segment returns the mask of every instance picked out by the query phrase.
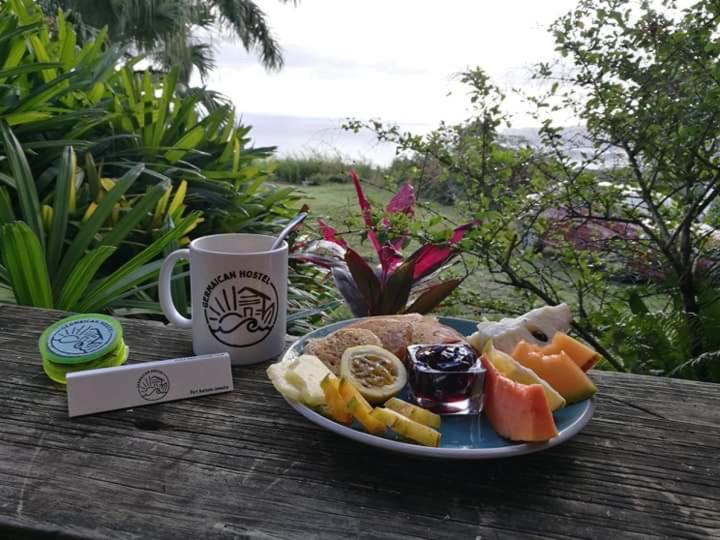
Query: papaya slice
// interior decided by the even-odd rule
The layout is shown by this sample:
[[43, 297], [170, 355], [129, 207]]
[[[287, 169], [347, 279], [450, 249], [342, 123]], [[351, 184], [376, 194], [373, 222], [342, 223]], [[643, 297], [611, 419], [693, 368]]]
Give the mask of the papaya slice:
[[563, 351], [556, 354], [547, 354], [534, 350], [533, 346], [522, 340], [516, 345], [512, 356], [521, 364], [530, 369], [547, 382], [570, 404], [589, 398], [597, 392], [597, 388], [580, 367]]
[[538, 384], [520, 384], [503, 375], [488, 359], [484, 353], [481, 357], [481, 361], [486, 370], [484, 394], [484, 408], [483, 412], [494, 430], [503, 437], [513, 441], [530, 442], [538, 442], [550, 439], [558, 434], [556, 425], [542, 385]]
[[584, 371], [586, 372], [597, 364], [601, 358], [599, 354], [593, 349], [568, 335], [563, 332], [556, 332], [553, 337], [552, 342], [541, 350], [546, 354], [557, 354], [563, 351]]

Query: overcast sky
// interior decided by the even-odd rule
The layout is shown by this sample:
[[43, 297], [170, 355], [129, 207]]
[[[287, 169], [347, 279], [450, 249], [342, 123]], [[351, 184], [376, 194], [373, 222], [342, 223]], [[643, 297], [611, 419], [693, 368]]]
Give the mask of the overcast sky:
[[[296, 7], [273, 0], [258, 0], [284, 49], [286, 64], [280, 73], [267, 73], [254, 57], [235, 44], [218, 42], [218, 66], [207, 85], [230, 96], [240, 112], [306, 117], [343, 118], [350, 116], [364, 119], [375, 118], [407, 124], [436, 124], [439, 120], [458, 121], [466, 117], [467, 100], [453, 75], [472, 66], [480, 65], [505, 88], [528, 85], [530, 66], [553, 56], [552, 38], [545, 29], [552, 21], [575, 5], [575, 0], [303, 0]], [[507, 107], [519, 116], [513, 124], [518, 127], [532, 125], [530, 119], [521, 114], [523, 107], [519, 100], [511, 99]]]

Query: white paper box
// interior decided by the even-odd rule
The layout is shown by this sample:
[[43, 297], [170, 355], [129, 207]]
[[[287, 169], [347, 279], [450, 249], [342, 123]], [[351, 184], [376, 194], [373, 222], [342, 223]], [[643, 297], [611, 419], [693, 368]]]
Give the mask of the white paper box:
[[232, 391], [233, 385], [230, 358], [226, 352], [185, 358], [137, 363], [115, 367], [94, 369], [67, 374], [68, 413], [71, 417], [113, 410], [141, 406]]

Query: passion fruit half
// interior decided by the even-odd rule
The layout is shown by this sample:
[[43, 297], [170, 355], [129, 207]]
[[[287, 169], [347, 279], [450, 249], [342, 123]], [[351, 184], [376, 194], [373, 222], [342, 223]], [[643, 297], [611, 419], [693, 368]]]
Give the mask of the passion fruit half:
[[340, 372], [342, 377], [350, 381], [367, 401], [372, 404], [381, 403], [396, 395], [403, 389], [407, 382], [407, 371], [401, 360], [388, 350], [372, 345], [361, 345], [346, 349], [342, 355]]

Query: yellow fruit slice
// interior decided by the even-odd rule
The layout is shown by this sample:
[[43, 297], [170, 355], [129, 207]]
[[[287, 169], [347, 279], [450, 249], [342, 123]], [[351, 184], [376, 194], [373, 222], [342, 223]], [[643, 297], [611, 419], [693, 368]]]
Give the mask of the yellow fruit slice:
[[301, 391], [286, 380], [285, 375], [293, 360], [285, 360], [271, 365], [267, 368], [266, 372], [270, 380], [276, 389], [285, 397], [293, 401], [300, 402], [301, 400]]
[[371, 416], [372, 408], [365, 399], [349, 380], [341, 377], [339, 385], [339, 391], [346, 405], [348, 410], [368, 432], [377, 435], [383, 435], [385, 432], [385, 425]]
[[441, 425], [441, 416], [423, 408], [393, 397], [384, 404], [385, 407], [399, 413], [404, 416], [413, 420], [419, 423], [435, 429], [439, 429]]
[[320, 359], [313, 355], [301, 355], [290, 363], [285, 373], [285, 380], [300, 391], [301, 401], [307, 405], [313, 407], [317, 407], [326, 403], [324, 392], [320, 386], [320, 382], [330, 371]]
[[534, 384], [541, 384], [542, 386], [551, 411], [558, 410], [566, 405], [566, 401], [560, 393], [550, 384], [542, 378], [530, 368], [525, 366], [511, 356], [504, 352], [494, 348], [492, 340], [488, 340], [485, 345], [483, 350], [483, 354], [488, 361], [503, 375], [509, 379], [518, 383], [527, 385]]
[[361, 345], [346, 349], [342, 355], [340, 371], [341, 376], [349, 380], [369, 403], [381, 403], [400, 392], [407, 382], [407, 370], [399, 358], [387, 350], [373, 345]]
[[375, 419], [381, 422], [399, 435], [425, 446], [438, 447], [440, 443], [441, 433], [427, 426], [414, 421], [393, 410], [379, 407], [374, 409], [370, 416]]
[[325, 396], [328, 411], [330, 416], [337, 421], [343, 424], [350, 424], [352, 420], [352, 416], [348, 410], [345, 402], [339, 391], [339, 379], [330, 372], [323, 379], [320, 384]]

